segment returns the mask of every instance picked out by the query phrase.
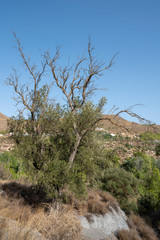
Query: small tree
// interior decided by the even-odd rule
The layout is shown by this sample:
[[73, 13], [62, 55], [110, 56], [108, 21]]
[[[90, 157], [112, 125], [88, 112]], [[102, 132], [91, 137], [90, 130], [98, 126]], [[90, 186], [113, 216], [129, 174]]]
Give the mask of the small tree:
[[[13, 131], [15, 140], [19, 144], [20, 154], [23, 158], [27, 170], [38, 182], [43, 184], [50, 192], [53, 187], [59, 194], [66, 184], [70, 185], [75, 189], [81, 186], [86, 186], [94, 182], [95, 175], [99, 172], [100, 164], [96, 160], [95, 148], [98, 152], [94, 139], [94, 131], [96, 124], [100, 121], [105, 119], [116, 125], [121, 126], [114, 122], [114, 117], [124, 112], [143, 121], [144, 119], [133, 113], [130, 108], [120, 111], [109, 117], [102, 117], [102, 110], [106, 102], [105, 98], [100, 99], [99, 103], [95, 105], [87, 99], [97, 90], [93, 83], [97, 78], [102, 76], [104, 72], [112, 67], [115, 56], [111, 59], [109, 64], [102, 64], [98, 62], [94, 54], [94, 50], [91, 46], [90, 39], [88, 45], [88, 56], [80, 58], [76, 63], [71, 66], [62, 67], [58, 65], [58, 61], [60, 53], [58, 48], [53, 58], [47, 51], [44, 55], [42, 62], [42, 70], [37, 70], [39, 65], [31, 64], [30, 59], [26, 58], [21, 44], [15, 33], [13, 33], [16, 40], [21, 58], [32, 80], [32, 85], [29, 80], [24, 84], [21, 85], [17, 72], [13, 69], [13, 74], [8, 78], [7, 83], [12, 86], [17, 96], [16, 101], [21, 104], [19, 119], [11, 121], [10, 125]], [[55, 105], [50, 101], [49, 96], [50, 89], [52, 84], [48, 85], [42, 81], [47, 68], [50, 70], [53, 77], [53, 81], [65, 96], [67, 103], [64, 109], [59, 104]], [[112, 113], [117, 110], [114, 106]], [[27, 111], [28, 117], [23, 113]]]

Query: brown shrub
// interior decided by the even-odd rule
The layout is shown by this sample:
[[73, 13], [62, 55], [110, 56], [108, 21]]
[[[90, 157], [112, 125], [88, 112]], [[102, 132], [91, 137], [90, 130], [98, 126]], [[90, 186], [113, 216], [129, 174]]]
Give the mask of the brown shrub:
[[0, 219], [0, 239], [2, 239], [4, 231], [4, 230], [6, 227], [6, 223], [4, 219]]
[[100, 191], [98, 191], [100, 198], [101, 196], [101, 201], [108, 203], [107, 204], [107, 206], [112, 206], [117, 212], [118, 208], [119, 205], [117, 201], [110, 193], [98, 190]]
[[156, 240], [158, 239], [154, 230], [146, 223], [144, 219], [143, 219], [139, 216], [135, 215], [131, 215], [129, 218], [128, 223], [130, 227], [130, 228], [135, 229], [136, 229], [139, 234], [141, 237], [141, 239], [146, 240]]
[[87, 215], [89, 213], [101, 215], [105, 215], [109, 210], [110, 205], [111, 206], [116, 210], [117, 210], [118, 204], [115, 198], [110, 195], [109, 193], [101, 191], [90, 191], [88, 195], [88, 199], [85, 201], [80, 201], [76, 199], [73, 200], [73, 202], [72, 206], [77, 210], [78, 210], [79, 214], [83, 215]]
[[77, 211], [78, 209], [78, 213], [81, 215], [85, 215], [88, 211], [87, 201], [84, 201], [74, 200], [74, 205], [73, 206]]
[[107, 203], [102, 202], [95, 198], [96, 199], [89, 199], [88, 202], [88, 209], [87, 209], [89, 213], [104, 215], [108, 212], [108, 210], [106, 204]]
[[133, 229], [129, 231], [123, 230], [119, 231], [117, 235], [118, 239], [121, 240], [141, 240], [141, 239], [137, 231]]
[[116, 199], [108, 192], [106, 192], [99, 190], [98, 193], [101, 198], [102, 201], [112, 203], [110, 204], [115, 203], [118, 205], [118, 203]]
[[[39, 207], [33, 210], [30, 205], [25, 205], [19, 200], [14, 199], [12, 200], [6, 197], [0, 196], [0, 214], [1, 218], [7, 219], [9, 224], [5, 224], [4, 220], [0, 222], [0, 240], [7, 240], [3, 237], [4, 232], [8, 234], [6, 239], [19, 240], [28, 240], [34, 239], [32, 232], [37, 231], [41, 233], [43, 238], [44, 237], [48, 239], [61, 240], [63, 239], [68, 240], [80, 240], [80, 224], [79, 220], [71, 208], [63, 206], [58, 210], [52, 209], [52, 211], [45, 213], [44, 208]], [[16, 230], [15, 228], [16, 225]], [[42, 238], [37, 238], [40, 239]]]
[[38, 230], [42, 235], [48, 239], [61, 240], [77, 240], [81, 239], [80, 231], [81, 231], [80, 225], [80, 221], [79, 220], [71, 208], [67, 207], [65, 207], [61, 210], [56, 210], [52, 211], [49, 215], [47, 215], [42, 212], [38, 214], [34, 215], [30, 222], [30, 225]]

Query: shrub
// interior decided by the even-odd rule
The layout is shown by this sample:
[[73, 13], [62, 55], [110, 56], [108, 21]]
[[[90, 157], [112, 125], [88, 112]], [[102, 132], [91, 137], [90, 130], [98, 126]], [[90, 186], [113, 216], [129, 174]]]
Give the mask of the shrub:
[[141, 237], [141, 239], [148, 240], [158, 240], [158, 237], [157, 239], [156, 234], [154, 230], [146, 223], [144, 219], [139, 216], [135, 215], [130, 215], [129, 220], [129, 225], [132, 229], [136, 229], [139, 234]]
[[[123, 169], [119, 168], [110, 168], [105, 171], [104, 175], [101, 180], [101, 186], [102, 190], [110, 192], [118, 201], [123, 209], [128, 210], [132, 207], [131, 204], [132, 203], [131, 199], [135, 199], [138, 193], [138, 186], [139, 182], [135, 176], [131, 173], [129, 173]], [[130, 199], [130, 203], [129, 201], [128, 199]]]
[[148, 213], [158, 209], [160, 206], [160, 191], [159, 187], [160, 183], [160, 178], [159, 161], [155, 159], [154, 158], [141, 153], [136, 153], [134, 157], [129, 158], [125, 163], [121, 165], [121, 167], [130, 172], [134, 174], [137, 178], [141, 180], [139, 187], [139, 191], [140, 195], [138, 202], [139, 207], [139, 211], [142, 213]]
[[[31, 207], [27, 205], [23, 205], [20, 201], [16, 200], [13, 201], [5, 197], [0, 196], [0, 216], [1, 214], [0, 223], [0, 239], [4, 240], [9, 239], [18, 240], [41, 239], [47, 239], [64, 240], [62, 239], [69, 240], [80, 240], [81, 235], [80, 233], [81, 229], [79, 220], [71, 208], [63, 206], [60, 210], [56, 209], [52, 211], [45, 213], [43, 207], [39, 208], [35, 208], [34, 211]], [[26, 229], [24, 232], [24, 228]]]
[[11, 178], [11, 174], [10, 173], [5, 167], [3, 163], [0, 163], [0, 179], [4, 180], [7, 179]]
[[142, 139], [144, 141], [149, 141], [160, 140], [160, 134], [156, 133], [158, 134], [150, 132], [147, 132], [145, 133], [140, 134], [140, 139]]
[[130, 215], [128, 221], [129, 229], [130, 227], [129, 231], [123, 230], [118, 231], [117, 236], [118, 240], [158, 240], [158, 239], [154, 231], [141, 217], [134, 215]]
[[118, 231], [117, 238], [118, 236], [118, 240], [142, 240], [142, 239], [139, 235], [137, 231], [134, 229], [132, 229], [128, 231], [126, 230], [122, 230]]
[[0, 155], [0, 162], [11, 174], [13, 178], [19, 178], [20, 175], [23, 174], [22, 164], [21, 160], [17, 157], [15, 153], [11, 152], [5, 152], [1, 154]]
[[160, 156], [160, 143], [158, 143], [155, 148], [156, 156]]

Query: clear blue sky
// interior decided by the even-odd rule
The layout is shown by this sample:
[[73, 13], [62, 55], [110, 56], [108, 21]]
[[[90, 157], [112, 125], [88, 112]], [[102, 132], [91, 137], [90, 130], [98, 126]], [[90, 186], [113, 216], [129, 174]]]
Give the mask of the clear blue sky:
[[[111, 71], [107, 72], [98, 82], [98, 87], [107, 88], [107, 91], [99, 92], [94, 97], [94, 101], [103, 96], [108, 97], [108, 104], [105, 109], [106, 114], [114, 104], [121, 108], [140, 103], [145, 105], [135, 108], [135, 112], [148, 119], [160, 125], [160, 25], [160, 0], [111, 0], [29, 0], [1, 0], [0, 3], [0, 112], [9, 116], [15, 115], [16, 111], [16, 107], [12, 98], [13, 94], [13, 90], [2, 82], [9, 76], [12, 67], [18, 68], [22, 76], [24, 70], [19, 58], [18, 51], [14, 48], [16, 45], [11, 31], [15, 32], [22, 43], [27, 56], [32, 56], [35, 61], [39, 61], [40, 53], [44, 50], [54, 50], [57, 45], [61, 45], [64, 58], [63, 62], [70, 56], [77, 56], [87, 51], [88, 36], [90, 35], [97, 54], [100, 60], [108, 62], [115, 53], [119, 51], [116, 62]], [[53, 88], [53, 95], [60, 99]]]

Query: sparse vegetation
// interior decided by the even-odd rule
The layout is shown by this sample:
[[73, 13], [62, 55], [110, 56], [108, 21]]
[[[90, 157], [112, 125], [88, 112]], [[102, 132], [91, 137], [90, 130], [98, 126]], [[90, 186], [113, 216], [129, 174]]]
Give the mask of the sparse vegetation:
[[5, 240], [7, 235], [9, 239], [17, 240], [42, 239], [40, 240], [47, 239], [52, 239], [59, 240], [68, 239], [79, 240], [81, 235], [80, 232], [80, 224], [78, 219], [73, 211], [70, 207], [64, 206], [58, 210], [50, 211], [50, 213], [45, 213], [44, 207], [32, 209], [32, 207], [28, 205], [24, 205], [20, 200], [13, 199], [15, 200], [0, 196], [0, 239]]

